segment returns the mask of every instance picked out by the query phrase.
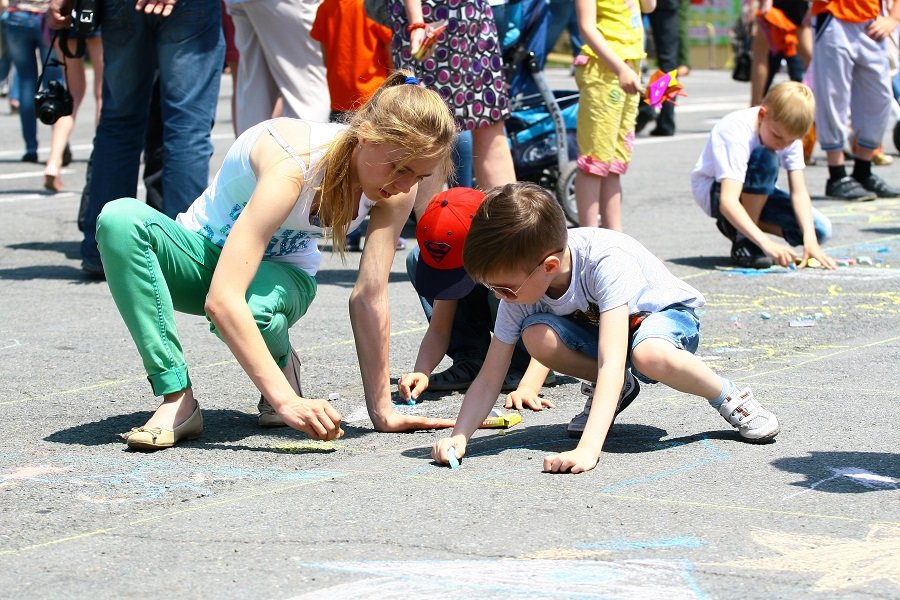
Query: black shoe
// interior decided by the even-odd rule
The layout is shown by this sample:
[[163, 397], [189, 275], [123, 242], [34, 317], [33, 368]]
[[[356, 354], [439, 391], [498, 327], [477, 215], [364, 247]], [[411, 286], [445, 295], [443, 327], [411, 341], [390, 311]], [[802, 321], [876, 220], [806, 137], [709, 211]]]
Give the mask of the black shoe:
[[893, 198], [900, 197], [900, 189], [892, 186], [879, 176], [873, 173], [871, 173], [868, 178], [859, 182], [864, 189], [875, 194], [879, 198]]
[[826, 182], [825, 194], [830, 197], [843, 200], [864, 201], [869, 201], [874, 200], [877, 196], [873, 193], [866, 190], [860, 182], [850, 176], [846, 176], [838, 180], [830, 179]]
[[659, 137], [668, 137], [676, 135], [674, 129], [658, 127], [649, 133], [650, 136]]
[[71, 146], [67, 143], [64, 148], [62, 156], [62, 163], [61, 163], [63, 167], [70, 165], [73, 159], [70, 147]]
[[467, 390], [478, 374], [482, 366], [482, 362], [478, 360], [464, 359], [455, 362], [447, 369], [430, 377], [428, 391], [462, 391]]
[[747, 238], [743, 238], [733, 243], [730, 254], [732, 262], [739, 267], [758, 269], [766, 269], [773, 265], [772, 259], [766, 255], [760, 248]]
[[656, 112], [652, 107], [642, 102], [640, 105], [636, 118], [635, 127], [635, 134], [640, 133], [648, 124], [656, 119]]
[[26, 162], [37, 163], [39, 162], [37, 152], [28, 152], [21, 157], [21, 162]]
[[82, 259], [81, 267], [89, 279], [94, 280], [105, 280], [106, 278], [103, 266], [99, 260], [87, 259]]
[[737, 231], [735, 227], [726, 219], [721, 216], [716, 219], [716, 225], [719, 231], [726, 237], [733, 242], [736, 240], [737, 235]]

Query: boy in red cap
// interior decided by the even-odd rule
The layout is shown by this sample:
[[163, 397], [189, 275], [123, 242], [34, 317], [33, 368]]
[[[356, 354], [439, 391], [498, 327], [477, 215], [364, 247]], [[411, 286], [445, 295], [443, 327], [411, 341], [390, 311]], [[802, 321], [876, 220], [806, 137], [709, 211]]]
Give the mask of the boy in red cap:
[[[437, 194], [429, 204], [418, 222], [416, 232], [418, 246], [407, 256], [407, 270], [429, 321], [429, 327], [421, 343], [413, 372], [403, 375], [398, 382], [399, 395], [405, 400], [416, 399], [424, 390], [439, 391], [465, 390], [474, 379], [481, 367], [488, 348], [499, 301], [482, 286], [478, 286], [466, 273], [462, 261], [462, 248], [474, 215], [484, 198], [484, 192], [468, 188], [456, 187]], [[535, 362], [535, 369], [523, 376], [532, 360], [520, 343], [516, 348], [502, 387], [504, 391], [517, 390], [509, 395], [506, 407], [520, 409], [525, 406], [539, 411], [544, 406], [553, 407], [552, 403], [539, 397], [538, 393], [548, 377], [548, 370]], [[453, 358], [454, 364], [443, 372], [432, 375], [432, 371], [441, 361], [445, 354]], [[547, 383], [553, 382], [556, 377], [551, 375]]]

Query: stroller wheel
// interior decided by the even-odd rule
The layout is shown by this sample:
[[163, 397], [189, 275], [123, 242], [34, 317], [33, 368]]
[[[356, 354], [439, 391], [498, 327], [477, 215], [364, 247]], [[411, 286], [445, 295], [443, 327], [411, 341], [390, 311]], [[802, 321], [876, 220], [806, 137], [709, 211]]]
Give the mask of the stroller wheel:
[[564, 212], [569, 222], [576, 227], [578, 226], [578, 210], [575, 197], [575, 180], [577, 172], [577, 162], [571, 161], [565, 165], [556, 182], [556, 197]]
[[900, 120], [894, 126], [893, 136], [893, 140], [896, 150], [900, 153]]

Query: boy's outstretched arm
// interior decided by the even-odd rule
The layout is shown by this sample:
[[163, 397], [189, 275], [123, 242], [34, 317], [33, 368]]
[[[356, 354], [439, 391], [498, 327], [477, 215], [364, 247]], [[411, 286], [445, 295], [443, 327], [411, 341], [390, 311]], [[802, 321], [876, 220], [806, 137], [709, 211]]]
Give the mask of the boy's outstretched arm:
[[438, 440], [432, 447], [432, 457], [439, 465], [448, 463], [447, 451], [450, 446], [455, 447], [457, 459], [464, 456], [468, 440], [489, 414], [498, 397], [506, 374], [509, 367], [515, 346], [505, 343], [494, 337], [491, 342], [486, 358], [478, 375], [466, 393], [451, 437]]
[[629, 338], [628, 323], [629, 314], [627, 304], [601, 313], [599, 321], [598, 371], [592, 406], [585, 429], [575, 450], [545, 457], [543, 470], [547, 472], [564, 472], [579, 473], [593, 469], [597, 465], [606, 436], [613, 421], [624, 379]]
[[552, 401], [542, 398], [539, 394], [550, 371], [551, 370], [535, 359], [532, 358], [516, 390], [508, 394], [505, 403], [505, 408], [520, 410], [525, 407], [535, 411], [541, 411], [544, 406], [555, 409], [555, 405]]
[[458, 303], [456, 300], [435, 300], [433, 304], [432, 315], [427, 331], [420, 345], [413, 372], [402, 375], [398, 382], [398, 392], [404, 400], [415, 399], [428, 388], [430, 375], [443, 358], [449, 345], [453, 321]]
[[833, 259], [825, 254], [818, 241], [813, 222], [811, 200], [806, 185], [803, 170], [788, 171], [788, 179], [792, 205], [796, 217], [802, 231], [804, 252], [800, 267], [805, 267], [809, 258], [815, 258], [825, 269], [836, 269], [837, 265]]
[[784, 244], [773, 241], [760, 228], [750, 216], [747, 210], [741, 202], [741, 196], [743, 189], [743, 182], [733, 179], [726, 178], [721, 180], [719, 207], [721, 213], [732, 225], [772, 258], [775, 263], [787, 268], [795, 262], [796, 255], [792, 249]]
[[617, 75], [621, 87], [628, 94], [641, 94], [640, 78], [628, 64], [617, 56], [603, 36], [597, 28], [597, 8], [595, 0], [576, 0], [576, 13], [579, 30], [584, 41], [603, 62]]

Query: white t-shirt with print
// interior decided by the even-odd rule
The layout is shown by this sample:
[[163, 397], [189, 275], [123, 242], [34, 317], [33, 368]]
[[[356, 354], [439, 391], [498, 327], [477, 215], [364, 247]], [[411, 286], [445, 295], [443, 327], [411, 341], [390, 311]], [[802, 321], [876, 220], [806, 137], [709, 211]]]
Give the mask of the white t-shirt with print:
[[[714, 217], [710, 204], [710, 189], [713, 183], [728, 179], [744, 182], [749, 159], [752, 152], [761, 145], [758, 129], [758, 117], [759, 107], [751, 107], [728, 114], [713, 127], [706, 144], [691, 174], [691, 185], [695, 201], [708, 215]], [[801, 140], [797, 140], [786, 148], [776, 153], [783, 168], [789, 171], [804, 169], [805, 165]]]
[[591, 323], [602, 312], [627, 304], [631, 315], [640, 312], [657, 312], [673, 304], [682, 304], [694, 308], [702, 306], [705, 301], [700, 292], [671, 274], [661, 261], [635, 239], [623, 233], [601, 228], [580, 228], [569, 230], [568, 245], [572, 259], [572, 277], [568, 289], [557, 300], [546, 295], [536, 304], [512, 304], [500, 301], [494, 333], [501, 342], [514, 344], [521, 335], [521, 325], [527, 316], [537, 313], [548, 313], [564, 316], [574, 315], [580, 311]]

